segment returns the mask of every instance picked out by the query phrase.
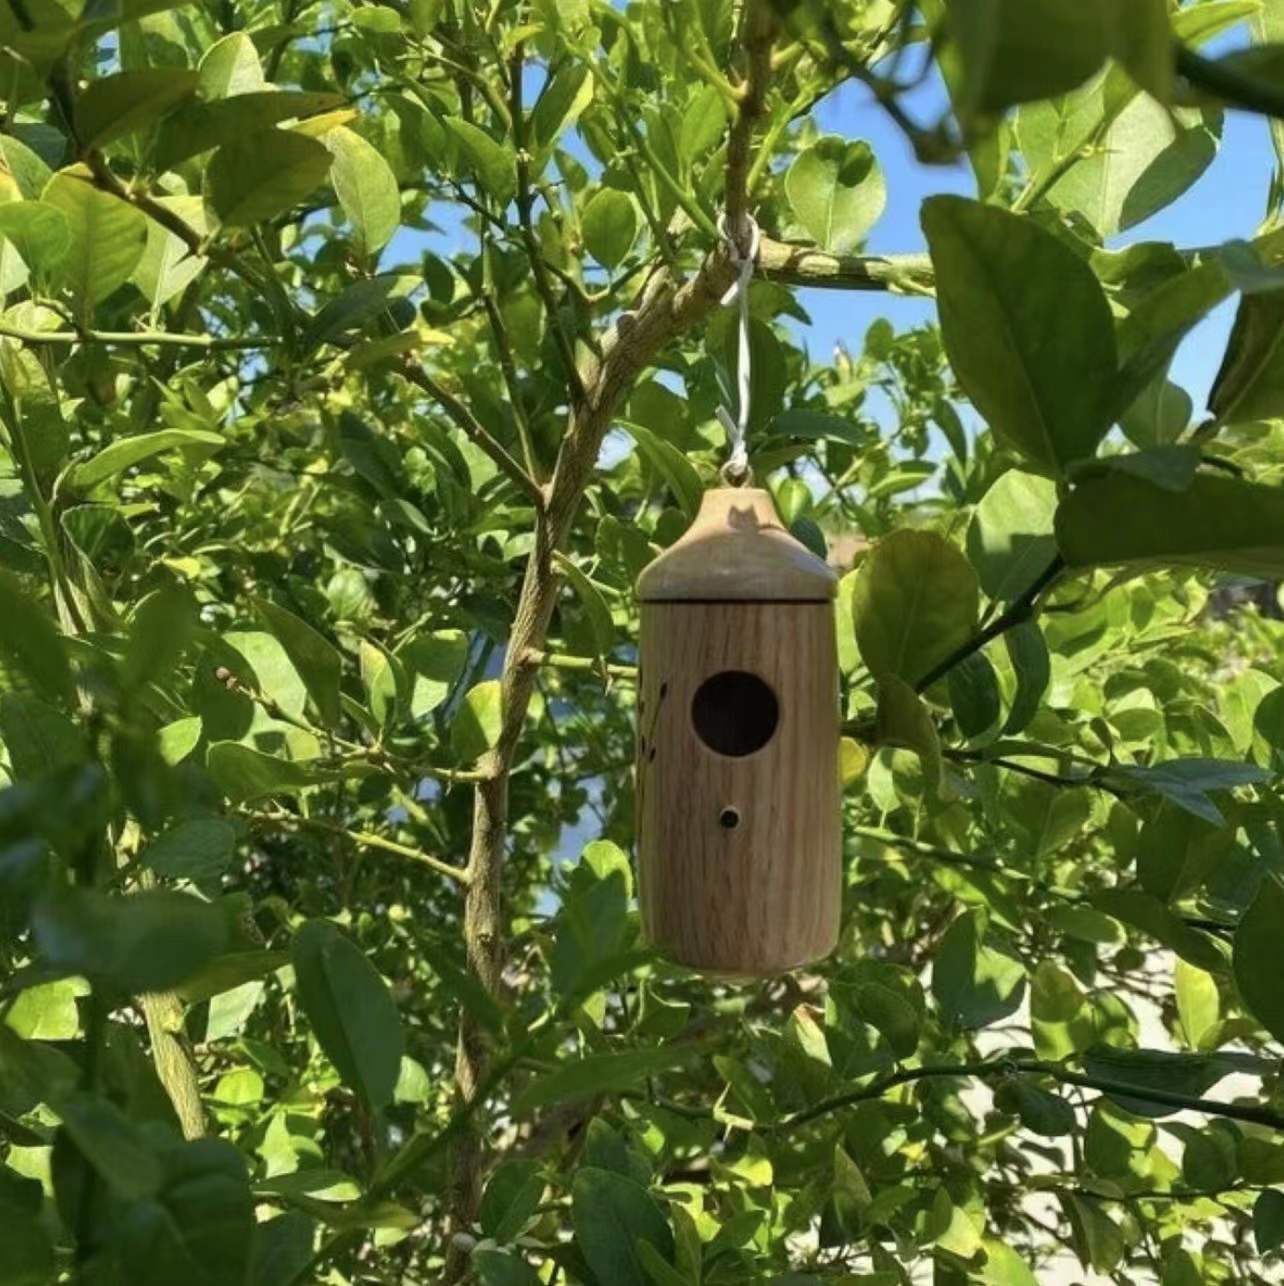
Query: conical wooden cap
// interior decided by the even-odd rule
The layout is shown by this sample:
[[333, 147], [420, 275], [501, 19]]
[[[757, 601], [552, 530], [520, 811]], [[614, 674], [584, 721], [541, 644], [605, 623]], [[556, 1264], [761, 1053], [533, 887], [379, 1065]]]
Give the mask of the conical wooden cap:
[[826, 601], [836, 597], [838, 575], [784, 529], [768, 491], [754, 488], [718, 488], [705, 493], [698, 515], [686, 533], [643, 571], [637, 582], [637, 596], [644, 601]]

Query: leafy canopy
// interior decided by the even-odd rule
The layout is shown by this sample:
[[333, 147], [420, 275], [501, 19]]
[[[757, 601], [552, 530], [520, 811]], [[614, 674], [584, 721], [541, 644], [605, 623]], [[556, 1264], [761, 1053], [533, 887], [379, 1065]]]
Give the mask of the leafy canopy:
[[[0, 1286], [476, 1282], [483, 1286], [906, 1283], [1017, 1285], [1089, 1275], [1166, 1285], [1278, 1281], [1284, 1240], [1284, 807], [1284, 628], [1284, 200], [1281, 0], [380, 0], [10, 0], [0, 11], [0, 1096]], [[727, 292], [752, 213], [763, 234], [750, 296], [751, 465], [797, 538], [838, 564], [845, 835], [841, 947], [796, 976], [739, 984], [682, 973], [639, 940], [632, 853], [636, 575], [683, 532], [724, 457], [718, 408], [735, 411], [739, 341]], [[1146, 220], [1207, 180], [1230, 109], [1270, 120], [1272, 196], [1255, 240], [1194, 248], [1146, 239]], [[916, 224], [886, 227], [897, 169], [837, 120], [855, 102], [888, 115], [920, 163], [968, 164], [975, 192], [928, 199]], [[938, 321], [900, 332], [883, 320], [818, 359], [804, 287], [932, 296]], [[1206, 411], [1172, 375], [1177, 346], [1227, 299], [1238, 316]], [[866, 255], [875, 226], [905, 253]]]

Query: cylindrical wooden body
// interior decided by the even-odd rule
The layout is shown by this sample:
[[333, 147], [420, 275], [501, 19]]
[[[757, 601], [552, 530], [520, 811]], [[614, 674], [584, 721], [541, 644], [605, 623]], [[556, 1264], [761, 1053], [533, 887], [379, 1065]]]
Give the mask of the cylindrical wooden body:
[[825, 601], [642, 601], [637, 774], [640, 900], [645, 937], [674, 960], [698, 969], [725, 975], [755, 976], [783, 971], [825, 956], [837, 943], [841, 897], [841, 861], [838, 692], [833, 602]]

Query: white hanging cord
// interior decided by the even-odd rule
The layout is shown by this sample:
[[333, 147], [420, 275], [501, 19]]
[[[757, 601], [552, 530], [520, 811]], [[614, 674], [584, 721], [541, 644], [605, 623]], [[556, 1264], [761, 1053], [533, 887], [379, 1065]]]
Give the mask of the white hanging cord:
[[729, 256], [737, 271], [737, 278], [721, 300], [723, 305], [738, 304], [737, 415], [735, 420], [724, 406], [717, 407], [717, 416], [728, 436], [729, 457], [722, 470], [724, 480], [742, 486], [750, 477], [747, 441], [751, 404], [751, 374], [749, 288], [759, 250], [760, 230], [752, 215], [743, 216], [749, 235], [749, 248], [746, 254], [726, 226], [725, 216], [719, 218], [719, 230], [727, 245]]

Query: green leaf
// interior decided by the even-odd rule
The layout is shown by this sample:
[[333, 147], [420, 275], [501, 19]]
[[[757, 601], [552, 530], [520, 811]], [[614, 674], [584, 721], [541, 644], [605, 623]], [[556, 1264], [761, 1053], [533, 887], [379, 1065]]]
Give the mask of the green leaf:
[[878, 983], [869, 982], [858, 985], [855, 994], [856, 1008], [862, 1020], [872, 1026], [882, 1035], [898, 1058], [910, 1058], [917, 1050], [919, 1038], [919, 1016], [913, 1005], [899, 993]]
[[1284, 1040], [1284, 959], [1280, 949], [1280, 939], [1284, 929], [1284, 886], [1272, 874], [1265, 874], [1251, 903], [1241, 919], [1235, 935], [1233, 951], [1233, 970], [1236, 986], [1245, 1007], [1277, 1040]]
[[[12, 192], [22, 199], [33, 200], [38, 198], [52, 175], [52, 170], [38, 154], [12, 134], [0, 135], [0, 174], [7, 172], [8, 181], [13, 185]], [[0, 193], [6, 189], [0, 186]]]
[[401, 222], [401, 199], [396, 177], [388, 163], [376, 148], [353, 130], [341, 126], [326, 132], [321, 141], [334, 158], [330, 170], [330, 179], [343, 211], [356, 233], [364, 255], [375, 255], [391, 238]]
[[59, 210], [66, 219], [70, 235], [70, 247], [57, 266], [57, 281], [70, 290], [86, 323], [90, 321], [95, 308], [129, 279], [144, 253], [147, 237], [147, 221], [143, 214], [128, 202], [96, 188], [83, 165], [56, 172], [41, 195], [41, 201]]
[[[1058, 507], [1055, 536], [1063, 558], [1070, 567], [1092, 567], [1125, 564], [1187, 565], [1273, 579], [1284, 575], [1284, 489], [1213, 474], [1198, 474], [1187, 489], [1178, 494], [1135, 476], [1114, 472], [1083, 481]], [[1101, 522], [1101, 514], [1111, 514], [1111, 522]]]
[[1057, 1061], [1067, 1058], [1093, 1042], [1096, 1033], [1090, 1015], [1086, 1010], [1084, 995], [1072, 975], [1050, 959], [1043, 959], [1037, 966], [1031, 979], [1030, 996], [1031, 1029], [1036, 1051], [1040, 1058]]
[[282, 646], [303, 682], [324, 724], [333, 728], [341, 722], [342, 716], [339, 693], [342, 674], [342, 657], [333, 644], [306, 622], [291, 612], [263, 598], [253, 598], [256, 610], [272, 634]]
[[1094, 907], [1135, 928], [1169, 948], [1190, 964], [1207, 971], [1220, 971], [1225, 966], [1222, 957], [1209, 938], [1187, 925], [1160, 900], [1139, 889], [1107, 889], [1093, 893], [1089, 898]]
[[0, 660], [26, 675], [44, 696], [55, 702], [68, 702], [73, 694], [73, 682], [64, 643], [49, 614], [35, 603], [9, 575], [0, 572]]
[[352, 282], [337, 296], [326, 303], [311, 321], [304, 332], [303, 346], [309, 350], [320, 344], [333, 341], [350, 332], [363, 328], [375, 318], [391, 318], [393, 304], [398, 300], [403, 300], [422, 284], [417, 278], [398, 274], [381, 274]]
[[1120, 421], [1120, 426], [1128, 440], [1138, 447], [1148, 448], [1172, 443], [1184, 433], [1191, 424], [1194, 405], [1189, 394], [1180, 386], [1162, 376], [1155, 379], [1123, 415]]
[[92, 80], [76, 99], [76, 117], [83, 146], [97, 148], [116, 138], [155, 124], [166, 111], [195, 94], [198, 80], [197, 72], [168, 67], [128, 70]]
[[54, 1249], [48, 1233], [39, 1218], [39, 1205], [35, 1211], [19, 1207], [0, 1195], [0, 1225], [4, 1230], [5, 1258], [0, 1267], [0, 1286], [44, 1286], [57, 1278]]
[[219, 908], [184, 894], [148, 890], [129, 896], [113, 896], [85, 889], [68, 889], [39, 903], [32, 916], [33, 932], [43, 960], [55, 968], [103, 982], [131, 994], [166, 990], [190, 977], [225, 946], [228, 928]]
[[505, 1025], [505, 1012], [498, 1000], [488, 992], [474, 974], [455, 962], [445, 949], [426, 944], [422, 949], [424, 956], [443, 986], [486, 1031], [494, 1035], [502, 1035]]
[[[197, 1004], [225, 994], [266, 977], [290, 962], [288, 952], [275, 950], [236, 950], [220, 954], [177, 987], [176, 992], [187, 1004]], [[211, 1034], [207, 1039], [215, 1039]]]
[[629, 1088], [646, 1077], [671, 1069], [689, 1060], [694, 1052], [688, 1047], [670, 1045], [664, 1048], [631, 1050], [615, 1053], [588, 1054], [564, 1063], [532, 1084], [514, 1099], [513, 1112], [520, 1116], [553, 1103], [579, 1099]]
[[478, 1220], [485, 1236], [501, 1243], [511, 1242], [523, 1232], [539, 1206], [546, 1184], [538, 1161], [517, 1159], [501, 1163], [492, 1173], [485, 1186], [478, 1211]]
[[986, 1258], [980, 1272], [980, 1280], [987, 1286], [1038, 1286], [1038, 1282], [1030, 1268], [1020, 1254], [1006, 1243], [986, 1237], [982, 1242]]
[[[146, 248], [131, 278], [154, 312], [188, 286], [204, 269], [208, 261], [204, 256], [193, 254], [185, 240], [153, 219], [148, 217]], [[156, 196], [155, 203], [178, 217], [199, 235], [208, 234], [202, 198], [194, 195]]]
[[325, 182], [332, 156], [320, 142], [293, 131], [270, 128], [259, 130], [221, 144], [206, 168], [204, 192], [207, 207], [218, 223], [225, 229], [250, 227], [294, 208]]
[[860, 424], [828, 413], [798, 409], [784, 411], [775, 418], [772, 428], [775, 435], [811, 440], [830, 440], [860, 447], [866, 438]]
[[1259, 1254], [1270, 1254], [1284, 1246], [1284, 1193], [1276, 1189], [1267, 1189], [1260, 1193], [1255, 1203], [1252, 1217], [1254, 1240]]
[[1063, 1137], [1075, 1132], [1076, 1118], [1073, 1106], [1063, 1098], [1039, 1087], [1029, 1077], [1019, 1076], [1002, 1082], [995, 1096], [996, 1105], [1020, 1117], [1022, 1125], [1033, 1133], [1048, 1138]]
[[516, 188], [515, 158], [510, 148], [498, 142], [477, 126], [457, 117], [446, 117], [443, 122], [462, 148], [469, 168], [486, 191], [503, 206], [512, 199]]
[[327, 920], [309, 920], [294, 935], [291, 950], [299, 1001], [321, 1047], [347, 1086], [357, 1092], [373, 1112], [392, 1104], [404, 1046], [399, 1014], [387, 986], [360, 949]]
[[983, 652], [976, 652], [952, 668], [947, 677], [950, 703], [959, 733], [967, 740], [977, 739], [998, 726], [1001, 713], [1001, 702], [997, 678], [993, 666]]
[[1126, 452], [1086, 464], [1080, 472], [1085, 476], [1096, 476], [1102, 473], [1115, 472], [1139, 477], [1166, 491], [1183, 492], [1189, 488], [1195, 477], [1202, 460], [1199, 448], [1191, 444], [1167, 444], [1136, 452]]
[[858, 568], [852, 599], [856, 637], [862, 659], [875, 676], [895, 675], [913, 686], [973, 635], [979, 606], [977, 577], [968, 561], [956, 547], [931, 531], [896, 530], [876, 544]]
[[677, 148], [679, 156], [688, 163], [712, 149], [720, 140], [727, 124], [726, 100], [719, 88], [713, 85], [703, 85], [696, 90], [683, 113], [678, 131]]
[[169, 428], [118, 439], [100, 451], [89, 460], [73, 466], [68, 475], [68, 484], [80, 490], [89, 490], [110, 478], [159, 453], [178, 448], [201, 448], [207, 455], [226, 446], [228, 441], [220, 434], [204, 430]]
[[934, 1244], [954, 1255], [969, 1260], [977, 1254], [981, 1246], [981, 1239], [975, 1223], [962, 1208], [954, 1204], [946, 1187], [937, 1188], [932, 1204], [931, 1219]]
[[487, 680], [473, 686], [465, 695], [456, 712], [451, 727], [451, 746], [457, 758], [466, 763], [474, 762], [497, 743], [502, 727], [501, 685], [499, 680]]
[[1125, 1248], [1123, 1236], [1118, 1226], [1108, 1215], [1100, 1202], [1090, 1195], [1062, 1194], [1059, 1199], [1070, 1225], [1073, 1244], [1083, 1265], [1103, 1274], [1111, 1273], [1123, 1257]]
[[880, 673], [878, 677], [878, 704], [876, 720], [876, 736], [879, 744], [909, 749], [918, 755], [929, 792], [935, 793], [939, 786], [941, 774], [941, 750], [939, 736], [930, 712], [911, 686], [893, 673]]
[[943, 1020], [952, 1026], [970, 1029], [985, 1027], [1013, 1013], [1020, 1007], [1025, 991], [1026, 976], [1024, 968], [1018, 960], [1000, 950], [984, 945], [985, 924], [978, 912], [967, 912], [954, 921], [942, 940], [933, 963], [931, 987]]
[[820, 249], [837, 254], [852, 253], [861, 245], [886, 207], [886, 186], [881, 168], [868, 143], [826, 134], [815, 141], [795, 158], [785, 177], [785, 193], [795, 216]]
[[572, 1219], [577, 1245], [598, 1281], [616, 1286], [651, 1286], [637, 1248], [638, 1241], [648, 1242], [665, 1262], [673, 1263], [675, 1249], [673, 1234], [659, 1206], [644, 1187], [623, 1175], [591, 1167], [581, 1167], [576, 1174], [572, 1186]]
[[1216, 1030], [1221, 1018], [1220, 992], [1215, 977], [1178, 958], [1174, 968], [1174, 991], [1181, 1030], [1187, 1044], [1193, 1049], [1200, 1049], [1205, 1038]]
[[1129, 0], [1125, 3], [1107, 3], [1104, 7], [1111, 53], [1126, 69], [1136, 84], [1160, 103], [1171, 102], [1174, 83], [1173, 35], [1169, 17], [1167, 0]]
[[429, 714], [445, 701], [461, 676], [469, 651], [469, 640], [461, 631], [448, 630], [417, 634], [409, 639], [398, 649], [396, 656], [407, 672], [411, 693], [411, 713], [416, 720]]
[[386, 729], [394, 723], [398, 715], [399, 701], [399, 667], [391, 655], [376, 645], [362, 639], [359, 645], [359, 667], [369, 710], [379, 728]]
[[196, 627], [196, 604], [185, 587], [165, 586], [148, 594], [138, 602], [130, 617], [128, 644], [117, 669], [122, 690], [131, 695], [146, 684], [162, 684], [167, 681], [191, 639]]
[[1057, 553], [1053, 524], [1057, 501], [1056, 485], [1047, 478], [1011, 469], [1000, 476], [987, 491], [975, 511], [967, 532], [967, 554], [978, 574], [983, 591], [993, 599], [1006, 602], [1021, 596], [1045, 571]]
[[555, 991], [564, 997], [587, 994], [585, 988], [597, 978], [599, 966], [618, 959], [629, 944], [628, 907], [633, 889], [628, 856], [610, 841], [595, 841], [585, 846], [578, 863], [570, 869], [550, 964], [551, 983]]
[[1058, 0], [945, 0], [949, 35], [961, 61], [963, 74], [962, 113], [999, 112], [1013, 104], [1055, 97], [1081, 85], [1103, 64], [1109, 46], [1099, 0], [1083, 0], [1070, 6]]
[[[1032, 120], [1060, 110], [1060, 127], [1049, 151], [1046, 135], [1040, 134], [1038, 153], [1026, 156], [1039, 175], [1065, 171], [1047, 190], [1046, 199], [1060, 211], [1085, 219], [1104, 238], [1129, 229], [1171, 203], [1196, 182], [1216, 157], [1222, 131], [1222, 113], [1214, 108], [1174, 110], [1147, 94], [1138, 93], [1122, 71], [1115, 69], [1088, 89], [1059, 104], [1028, 109], [1023, 115], [1022, 142], [1035, 138]], [[1080, 156], [1067, 169], [1063, 159], [1079, 150]], [[1167, 54], [1171, 77], [1172, 51]]]
[[590, 626], [596, 655], [603, 658], [609, 656], [614, 646], [615, 631], [610, 608], [601, 591], [588, 575], [569, 558], [559, 552], [556, 556], [559, 572], [571, 584], [584, 610]]
[[12, 774], [18, 780], [35, 778], [78, 763], [85, 757], [86, 745], [82, 731], [60, 711], [34, 697], [14, 692], [0, 694], [0, 737], [8, 753]]
[[1221, 423], [1232, 424], [1278, 417], [1284, 412], [1284, 294], [1278, 291], [1259, 294], [1247, 294], [1242, 297], [1223, 361], [1210, 395], [1209, 410]]
[[564, 130], [571, 127], [593, 100], [593, 80], [589, 67], [568, 60], [546, 83], [531, 113], [532, 134], [541, 149], [550, 147]]
[[628, 194], [612, 188], [603, 188], [590, 199], [581, 216], [581, 229], [586, 250], [605, 268], [614, 269], [626, 259], [637, 237], [639, 219], [635, 204]]
[[1211, 874], [1228, 859], [1234, 844], [1234, 830], [1203, 819], [1179, 804], [1175, 807], [1167, 801], [1144, 823], [1138, 835], [1137, 852], [1137, 869], [1139, 881], [1146, 890], [1165, 901], [1177, 901], [1197, 892]]
[[62, 1041], [76, 1039], [80, 1032], [80, 1021], [76, 998], [87, 990], [82, 979], [64, 978], [55, 981], [25, 988], [14, 998], [5, 1018], [7, 1025], [26, 1040]]
[[293, 794], [326, 781], [328, 776], [306, 763], [297, 763], [233, 741], [219, 741], [209, 745], [205, 766], [218, 787], [231, 803], [237, 804], [275, 794]]
[[631, 422], [617, 420], [615, 424], [633, 437], [643, 458], [662, 478], [689, 521], [693, 520], [700, 506], [703, 490], [698, 473], [684, 454], [645, 426]]
[[1115, 420], [1126, 414], [1154, 381], [1165, 374], [1180, 343], [1199, 321], [1233, 292], [1234, 282], [1222, 263], [1212, 259], [1166, 279], [1142, 296], [1117, 328], [1117, 344], [1120, 367], [1106, 396], [1109, 418]]
[[1101, 394], [1101, 372], [1116, 370], [1117, 358], [1111, 315], [1103, 293], [1092, 271], [1066, 244], [1028, 218], [957, 197], [933, 197], [924, 203], [922, 217], [936, 274], [941, 327], [946, 350], [961, 386], [997, 435], [1041, 468], [1059, 475], [1071, 461], [1091, 456], [1113, 421]]
[[1245, 1054], [1189, 1054], [1163, 1050], [1125, 1049], [1097, 1046], [1082, 1056], [1084, 1070], [1091, 1077], [1143, 1091], [1136, 1096], [1116, 1090], [1107, 1091], [1112, 1100], [1133, 1115], [1149, 1118], [1160, 1118], [1181, 1111], [1181, 1107], [1145, 1097], [1144, 1090], [1153, 1089], [1190, 1098], [1201, 1096], [1228, 1076], [1248, 1072], [1260, 1075], [1270, 1069], [1270, 1061]]
[[1255, 765], [1232, 761], [1198, 758], [1185, 758], [1141, 766], [1119, 765], [1111, 769], [1111, 777], [1129, 786], [1154, 793], [1215, 826], [1224, 825], [1224, 818], [1216, 805], [1208, 796], [1209, 792], [1230, 790], [1240, 786], [1259, 784], [1271, 779], [1274, 774]]
[[479, 1286], [541, 1286], [541, 1280], [532, 1268], [516, 1255], [489, 1247], [479, 1246], [473, 1250], [471, 1260]]
[[39, 200], [28, 199], [0, 204], [0, 237], [11, 244], [31, 272], [43, 276], [54, 274], [70, 252], [72, 240], [71, 224], [64, 212], [55, 205]]
[[162, 1186], [164, 1173], [161, 1162], [152, 1148], [144, 1131], [130, 1120], [113, 1104], [97, 1095], [79, 1092], [59, 1102], [58, 1109], [64, 1128], [82, 1155], [119, 1196], [131, 1201], [150, 1196]]
[[221, 818], [199, 818], [180, 823], [166, 831], [143, 850], [139, 858], [143, 864], [161, 876], [198, 881], [215, 879], [226, 870], [234, 857], [237, 835], [236, 827], [230, 822]]
[[339, 93], [272, 90], [245, 92], [224, 100], [186, 105], [166, 117], [159, 130], [155, 147], [155, 163], [160, 170], [170, 169], [195, 156], [282, 121], [328, 112], [343, 105], [344, 99]]
[[199, 90], [204, 99], [218, 99], [264, 90], [267, 85], [254, 40], [245, 31], [234, 31], [211, 44], [203, 53], [198, 64]]

